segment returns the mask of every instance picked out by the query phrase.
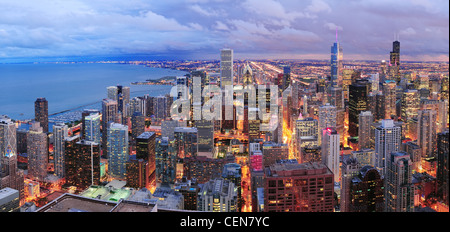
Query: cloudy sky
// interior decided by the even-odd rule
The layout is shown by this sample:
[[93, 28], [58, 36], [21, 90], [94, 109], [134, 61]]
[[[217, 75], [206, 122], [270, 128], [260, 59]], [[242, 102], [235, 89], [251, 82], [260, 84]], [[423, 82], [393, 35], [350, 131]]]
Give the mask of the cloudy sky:
[[34, 0], [28, 1], [0, 0], [0, 62], [4, 60], [25, 59], [32, 60], [38, 57], [103, 56], [134, 56], [145, 55], [167, 59], [219, 59], [220, 48], [232, 48], [237, 59], [273, 58], [286, 59], [329, 59], [330, 47], [336, 39], [336, 29], [338, 33], [338, 39], [344, 50], [344, 59], [366, 59], [375, 60], [388, 59], [394, 38], [400, 38], [402, 60], [427, 60], [449, 61], [449, 0], [267, 0], [99, 0]]

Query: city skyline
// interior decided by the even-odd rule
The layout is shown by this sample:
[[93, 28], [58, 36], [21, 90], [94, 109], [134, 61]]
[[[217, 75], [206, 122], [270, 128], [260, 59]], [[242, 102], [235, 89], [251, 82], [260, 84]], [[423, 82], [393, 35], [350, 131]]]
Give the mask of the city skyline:
[[23, 3], [1, 0], [0, 5], [4, 11], [0, 19], [0, 46], [4, 48], [0, 53], [0, 62], [20, 62], [111, 59], [219, 59], [218, 50], [225, 48], [234, 49], [234, 59], [329, 59], [329, 51], [330, 41], [334, 41], [336, 36], [344, 51], [343, 60], [390, 60], [386, 51], [391, 51], [392, 41], [397, 40], [402, 42], [402, 61], [449, 61], [448, 50], [448, 1], [356, 1], [346, 2], [317, 0], [307, 1], [276, 0], [217, 1], [195, 0], [179, 1], [147, 2], [136, 0], [125, 3], [119, 1], [93, 2], [74, 0], [57, 3], [44, 0]]

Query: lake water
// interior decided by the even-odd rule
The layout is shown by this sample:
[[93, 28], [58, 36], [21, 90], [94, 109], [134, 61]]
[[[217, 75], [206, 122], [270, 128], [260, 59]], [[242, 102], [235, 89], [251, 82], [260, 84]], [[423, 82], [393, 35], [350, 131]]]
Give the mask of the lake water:
[[13, 119], [25, 120], [34, 118], [34, 101], [40, 97], [45, 97], [48, 102], [48, 110], [50, 114], [91, 104], [84, 108], [97, 108], [101, 100], [107, 97], [107, 92], [106, 87], [110, 86], [121, 85], [130, 87], [131, 97], [148, 95], [153, 96], [157, 96], [169, 93], [172, 86], [152, 85], [131, 85], [130, 82], [141, 81], [148, 79], [157, 79], [164, 76], [182, 76], [187, 73], [183, 71], [146, 67], [142, 65], [119, 64], [111, 63], [83, 63], [69, 64], [47, 63], [44, 64], [0, 64], [0, 115], [6, 115]]

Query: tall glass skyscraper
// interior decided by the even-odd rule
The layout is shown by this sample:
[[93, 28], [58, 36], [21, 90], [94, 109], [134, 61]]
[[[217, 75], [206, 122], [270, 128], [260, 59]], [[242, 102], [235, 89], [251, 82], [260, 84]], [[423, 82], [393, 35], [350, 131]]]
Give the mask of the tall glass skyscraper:
[[117, 178], [125, 178], [126, 172], [126, 163], [129, 158], [128, 133], [128, 126], [116, 123], [112, 123], [107, 132], [107, 147], [109, 171], [110, 175]]
[[85, 125], [84, 138], [88, 141], [92, 141], [96, 143], [100, 143], [101, 141], [101, 133], [100, 129], [101, 119], [101, 115], [97, 113], [85, 117]]
[[35, 102], [35, 121], [38, 121], [43, 129], [43, 132], [46, 133], [48, 132], [48, 101], [44, 98], [37, 98], [37, 100]]
[[233, 50], [231, 49], [222, 49], [221, 52], [220, 66], [220, 70], [221, 76], [220, 75], [221, 81], [221, 86], [223, 89], [227, 85], [233, 85]]
[[336, 41], [331, 48], [331, 83], [333, 87], [341, 86], [342, 84], [342, 74], [341, 76], [342, 68], [343, 50], [337, 40]]
[[59, 123], [53, 126], [53, 135], [54, 141], [53, 145], [54, 149], [54, 174], [59, 177], [61, 178], [65, 176], [64, 168], [65, 146], [65, 140], [68, 136], [68, 126], [63, 123]]

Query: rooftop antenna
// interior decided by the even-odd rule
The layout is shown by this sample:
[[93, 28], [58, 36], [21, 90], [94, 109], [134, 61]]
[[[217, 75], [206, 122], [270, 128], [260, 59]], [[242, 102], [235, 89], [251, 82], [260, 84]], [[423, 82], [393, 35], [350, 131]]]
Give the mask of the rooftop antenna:
[[336, 43], [338, 43], [338, 28], [336, 25]]

